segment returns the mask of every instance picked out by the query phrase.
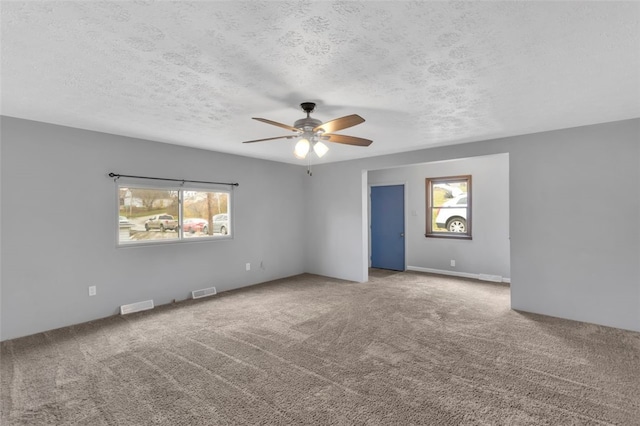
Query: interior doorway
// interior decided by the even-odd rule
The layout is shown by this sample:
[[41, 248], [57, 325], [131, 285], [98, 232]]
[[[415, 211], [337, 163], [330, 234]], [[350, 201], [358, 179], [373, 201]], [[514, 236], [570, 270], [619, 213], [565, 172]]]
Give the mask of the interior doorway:
[[[365, 225], [363, 243], [367, 257], [363, 266], [374, 266], [371, 261], [374, 256], [372, 210], [369, 194], [373, 187], [404, 184], [405, 239], [405, 270], [480, 279], [484, 278], [507, 283], [511, 282], [510, 265], [510, 251], [509, 154], [503, 153], [483, 156], [437, 161], [368, 170], [363, 181], [363, 212]], [[473, 233], [471, 239], [432, 237], [426, 235], [428, 215], [426, 185], [426, 178], [473, 175]], [[368, 270], [364, 276], [368, 278]]]

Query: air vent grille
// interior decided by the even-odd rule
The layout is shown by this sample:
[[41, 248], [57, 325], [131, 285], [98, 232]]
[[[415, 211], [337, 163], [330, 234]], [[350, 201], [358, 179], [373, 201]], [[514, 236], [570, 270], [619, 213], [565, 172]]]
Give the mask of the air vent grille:
[[121, 315], [124, 315], [136, 312], [152, 309], [154, 308], [154, 304], [153, 300], [146, 300], [148, 301], [143, 301], [125, 305], [120, 306], [120, 311]]
[[211, 287], [209, 288], [208, 288], [192, 291], [192, 298], [195, 299], [211, 296], [217, 294], [216, 288], [215, 287]]

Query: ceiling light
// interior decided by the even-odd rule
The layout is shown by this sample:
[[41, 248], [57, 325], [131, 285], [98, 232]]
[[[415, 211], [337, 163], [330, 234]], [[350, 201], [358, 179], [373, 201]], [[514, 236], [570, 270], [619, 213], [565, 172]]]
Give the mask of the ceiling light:
[[294, 150], [294, 154], [298, 159], [302, 159], [306, 158], [306, 156], [310, 149], [310, 144], [308, 140], [304, 138], [303, 138], [299, 140], [295, 146]]
[[320, 158], [321, 158], [328, 152], [329, 148], [325, 144], [320, 141], [319, 141], [314, 144], [313, 149], [316, 155]]
[[[279, 136], [245, 141], [242, 143], [250, 143], [274, 140], [275, 139], [285, 139], [300, 138], [296, 144], [294, 150], [295, 157], [299, 159], [306, 159], [311, 147], [319, 159], [327, 153], [329, 149], [322, 141], [332, 142], [342, 144], [361, 146], [369, 146], [372, 142], [371, 140], [350, 136], [337, 134], [333, 132], [358, 125], [366, 120], [356, 114], [353, 114], [336, 119], [328, 121], [324, 123], [317, 119], [311, 117], [310, 114], [314, 111], [316, 104], [312, 102], [304, 102], [299, 105], [307, 115], [306, 117], [295, 121], [293, 126], [269, 120], [263, 118], [253, 117], [253, 119], [295, 132], [296, 135]], [[311, 161], [311, 156], [308, 159], [310, 167]]]

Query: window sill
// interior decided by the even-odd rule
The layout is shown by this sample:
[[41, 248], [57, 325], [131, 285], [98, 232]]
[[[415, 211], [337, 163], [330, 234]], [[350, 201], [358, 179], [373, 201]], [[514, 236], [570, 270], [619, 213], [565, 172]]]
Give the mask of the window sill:
[[425, 234], [424, 236], [427, 238], [440, 238], [444, 239], [465, 240], [472, 240], [472, 236], [470, 235], [462, 234], [464, 235], [444, 234]]
[[118, 248], [147, 247], [150, 246], [156, 246], [180, 244], [199, 243], [222, 241], [230, 241], [234, 239], [230, 234], [226, 236], [198, 237], [199, 238], [166, 239], [148, 240], [146, 241], [142, 240], [126, 242], [118, 242], [116, 246]]

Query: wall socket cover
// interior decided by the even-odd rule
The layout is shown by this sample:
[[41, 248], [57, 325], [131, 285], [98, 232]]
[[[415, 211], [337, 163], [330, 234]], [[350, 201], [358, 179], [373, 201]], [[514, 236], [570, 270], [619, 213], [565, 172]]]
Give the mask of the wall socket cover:
[[88, 289], [89, 293], [89, 296], [95, 296], [96, 294], [96, 286], [90, 286]]

